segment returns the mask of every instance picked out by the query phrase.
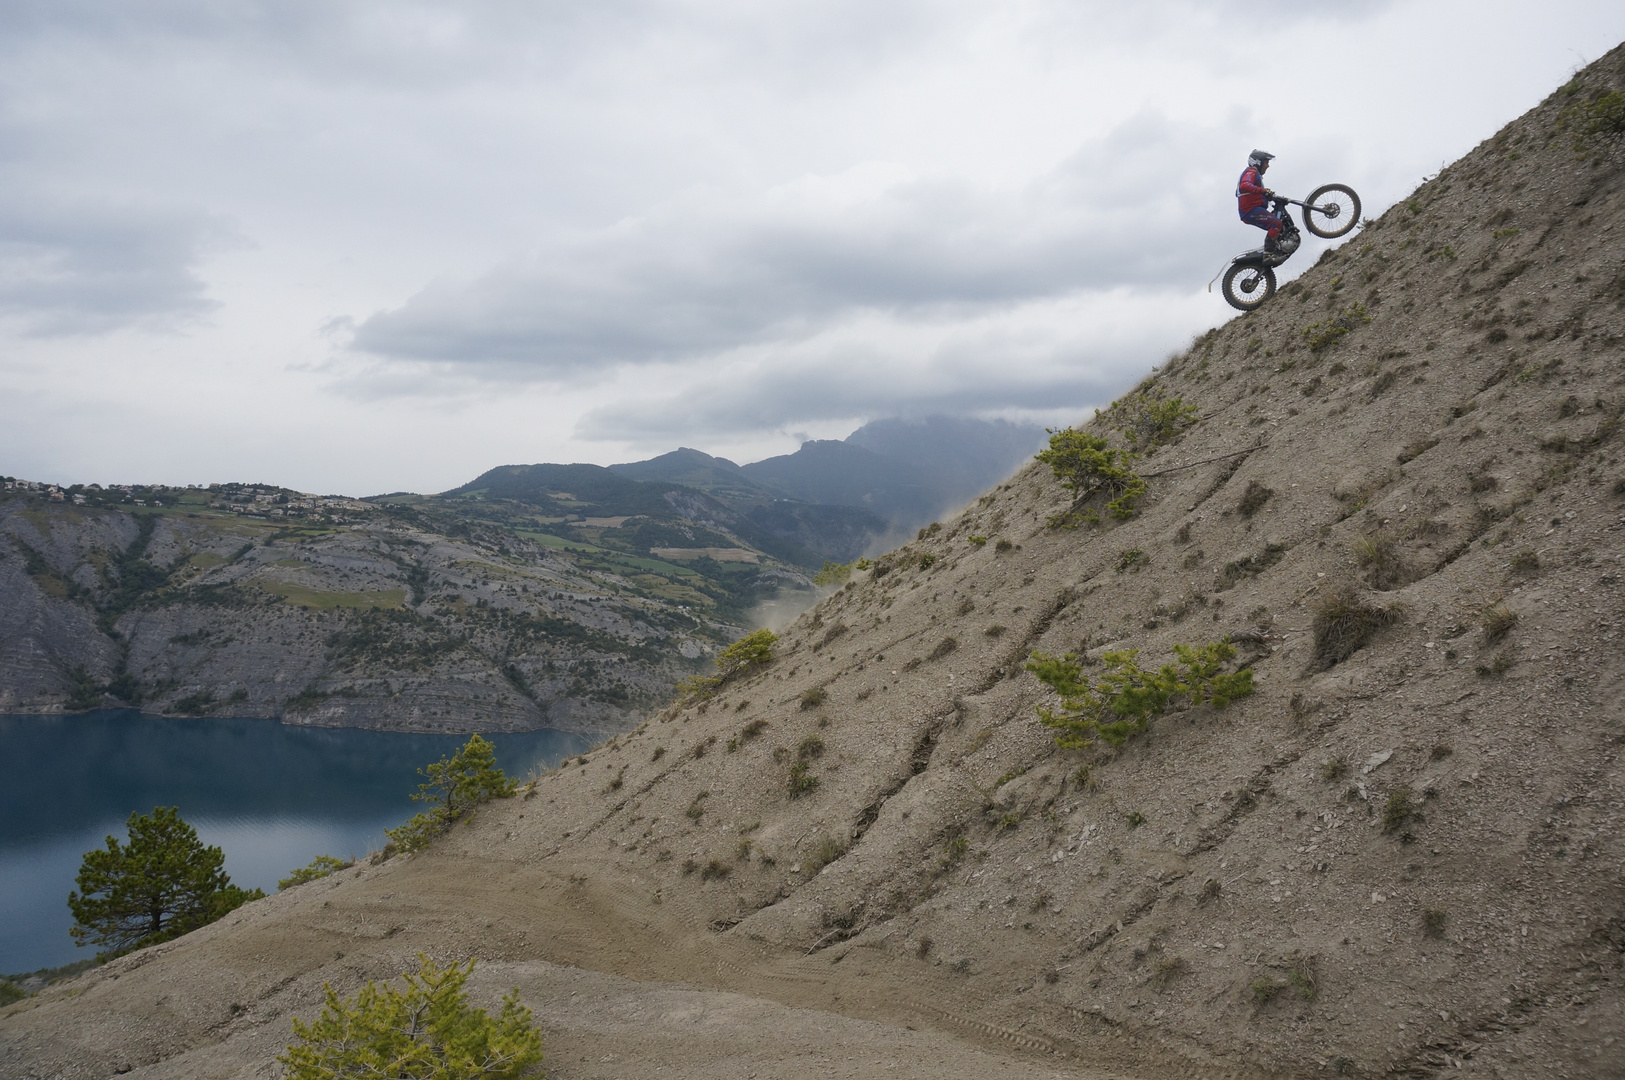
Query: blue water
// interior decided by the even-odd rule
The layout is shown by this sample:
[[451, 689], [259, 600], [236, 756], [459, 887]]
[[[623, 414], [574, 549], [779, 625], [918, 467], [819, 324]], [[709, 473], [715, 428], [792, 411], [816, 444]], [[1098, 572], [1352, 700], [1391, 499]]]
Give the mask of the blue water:
[[[467, 737], [293, 727], [252, 719], [177, 719], [146, 716], [131, 710], [106, 710], [66, 717], [0, 716], [0, 758], [7, 776], [0, 788], [0, 919], [0, 973], [22, 973], [90, 957], [95, 950], [76, 946], [67, 933], [72, 922], [66, 903], [85, 851], [103, 846], [109, 833], [124, 841], [126, 820], [132, 812], [148, 813], [156, 806], [176, 806], [206, 844], [221, 846], [234, 884], [274, 892], [277, 880], [321, 853], [352, 859], [384, 846], [384, 832], [422, 808], [408, 799], [419, 780], [416, 768], [455, 751]], [[501, 768], [517, 779], [587, 748], [587, 739], [567, 732], [490, 734]]]

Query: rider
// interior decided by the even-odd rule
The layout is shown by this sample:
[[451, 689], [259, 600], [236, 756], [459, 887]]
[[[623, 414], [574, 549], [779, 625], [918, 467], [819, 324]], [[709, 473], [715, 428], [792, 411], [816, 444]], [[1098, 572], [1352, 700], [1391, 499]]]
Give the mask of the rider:
[[1249, 156], [1247, 167], [1241, 175], [1236, 190], [1239, 215], [1243, 222], [1266, 230], [1265, 251], [1273, 254], [1278, 251], [1278, 239], [1281, 229], [1281, 219], [1269, 209], [1268, 199], [1275, 193], [1263, 185], [1263, 176], [1275, 155], [1255, 148]]

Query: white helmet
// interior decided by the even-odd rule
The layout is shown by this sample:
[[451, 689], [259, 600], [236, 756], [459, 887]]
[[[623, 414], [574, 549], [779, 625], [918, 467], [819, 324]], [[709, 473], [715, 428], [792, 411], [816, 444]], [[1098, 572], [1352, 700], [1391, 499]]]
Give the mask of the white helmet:
[[1275, 155], [1258, 149], [1251, 150], [1248, 160], [1249, 166], [1256, 167], [1267, 167], [1269, 163]]

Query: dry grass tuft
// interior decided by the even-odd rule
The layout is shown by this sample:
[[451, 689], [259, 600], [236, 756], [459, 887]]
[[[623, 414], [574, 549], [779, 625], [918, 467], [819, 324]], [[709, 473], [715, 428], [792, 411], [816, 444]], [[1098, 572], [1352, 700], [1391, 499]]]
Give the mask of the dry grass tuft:
[[1368, 603], [1352, 585], [1345, 585], [1327, 594], [1315, 607], [1312, 626], [1314, 643], [1310, 671], [1326, 670], [1347, 659], [1370, 642], [1380, 630], [1399, 621], [1403, 613], [1397, 606], [1381, 607]]

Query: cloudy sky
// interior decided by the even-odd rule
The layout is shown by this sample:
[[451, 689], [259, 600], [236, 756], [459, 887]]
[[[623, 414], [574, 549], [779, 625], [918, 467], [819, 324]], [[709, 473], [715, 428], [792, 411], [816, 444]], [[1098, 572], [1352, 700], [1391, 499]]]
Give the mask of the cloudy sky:
[[869, 418], [937, 412], [1071, 422], [1230, 312], [1205, 283], [1258, 234], [1235, 221], [1232, 185], [1253, 145], [1278, 154], [1271, 186], [1300, 194], [1327, 180], [1355, 185], [1371, 217], [1625, 38], [1625, 8], [1615, 0], [1300, 0], [1280, 5], [1154, 0], [1131, 3], [958, 0], [631, 0], [423, 3], [406, 0], [0, 0], [0, 473], [71, 482], [262, 480], [318, 491], [443, 490], [501, 462], [633, 460], [685, 444], [745, 461], [793, 449], [803, 437], [842, 437]]

